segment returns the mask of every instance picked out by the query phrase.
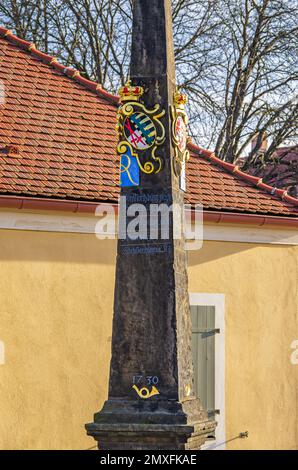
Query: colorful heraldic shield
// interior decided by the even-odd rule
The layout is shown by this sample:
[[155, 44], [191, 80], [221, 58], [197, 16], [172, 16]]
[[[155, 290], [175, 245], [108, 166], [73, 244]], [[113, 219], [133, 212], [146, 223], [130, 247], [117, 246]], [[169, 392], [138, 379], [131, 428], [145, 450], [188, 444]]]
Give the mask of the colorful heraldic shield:
[[117, 114], [117, 129], [119, 136], [118, 153], [120, 157], [120, 187], [140, 186], [140, 172], [150, 175], [162, 171], [163, 163], [160, 157], [156, 154], [157, 148], [163, 144], [165, 140], [165, 130], [160, 120], [164, 116], [165, 111], [160, 109], [160, 105], [155, 105], [153, 109], [148, 109], [139, 101], [144, 92], [143, 87], [135, 87], [129, 82], [119, 90], [121, 104]]
[[173, 166], [174, 171], [176, 176], [180, 177], [180, 185], [181, 189], [186, 190], [185, 179], [186, 163], [189, 158], [189, 153], [187, 149], [187, 143], [188, 131], [187, 133], [188, 118], [185, 111], [185, 106], [187, 102], [187, 97], [183, 94], [177, 89], [174, 94], [174, 104], [171, 108], [172, 118], [172, 137], [174, 149]]
[[[131, 150], [131, 146], [123, 146], [123, 152], [121, 153], [120, 174], [120, 185], [124, 187], [133, 186], [139, 186], [139, 168], [137, 160], [134, 156]], [[122, 151], [122, 147], [118, 146], [119, 153]]]
[[143, 113], [135, 113], [126, 118], [124, 122], [124, 131], [126, 139], [130, 142], [133, 147], [138, 150], [142, 150], [150, 148], [154, 143], [156, 139], [156, 129], [154, 124], [150, 117]]

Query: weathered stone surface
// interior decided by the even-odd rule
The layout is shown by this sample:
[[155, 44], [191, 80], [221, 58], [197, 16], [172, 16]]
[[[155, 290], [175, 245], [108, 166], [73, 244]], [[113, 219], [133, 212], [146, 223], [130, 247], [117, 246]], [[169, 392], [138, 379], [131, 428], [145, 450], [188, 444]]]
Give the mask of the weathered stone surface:
[[206, 432], [211, 432], [212, 428], [207, 420], [193, 426], [158, 425], [142, 424], [129, 424], [101, 425], [96, 423], [89, 425], [88, 433], [93, 436], [98, 443], [99, 450], [168, 450], [197, 450], [204, 443]]
[[[214, 426], [208, 419], [193, 391], [193, 372], [191, 346], [191, 322], [189, 308], [186, 257], [183, 240], [173, 240], [173, 219], [171, 215], [170, 220], [170, 236], [168, 240], [118, 240], [111, 365], [108, 400], [101, 411], [95, 415], [94, 423], [87, 425], [88, 434], [94, 436], [101, 449], [174, 449], [199, 448], [206, 436]], [[156, 196], [171, 206], [172, 202], [183, 205], [183, 194], [179, 187], [179, 182], [172, 168], [173, 151], [171, 137], [170, 105], [172, 105], [175, 86], [175, 70], [174, 65], [170, 0], [135, 0], [134, 5], [134, 14], [131, 69], [132, 84], [144, 86], [145, 92], [143, 100], [148, 109], [159, 103], [166, 113], [162, 121], [165, 128], [166, 138], [164, 145], [157, 150], [163, 161], [163, 171], [154, 175], [141, 174], [141, 185], [137, 188], [122, 188], [121, 194], [127, 196], [126, 206]], [[143, 376], [138, 388], [146, 387], [146, 377], [158, 377], [157, 394], [147, 399], [140, 398], [133, 387], [135, 375]], [[158, 245], [162, 247], [161, 252], [151, 252], [147, 249]], [[146, 253], [139, 251], [145, 247]]]

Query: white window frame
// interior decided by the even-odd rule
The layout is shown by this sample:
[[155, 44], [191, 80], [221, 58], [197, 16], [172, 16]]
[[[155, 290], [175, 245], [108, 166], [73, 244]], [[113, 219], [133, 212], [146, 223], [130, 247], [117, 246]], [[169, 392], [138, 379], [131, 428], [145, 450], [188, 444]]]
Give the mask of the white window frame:
[[201, 449], [213, 449], [225, 450], [225, 365], [225, 294], [189, 293], [190, 306], [211, 306], [215, 307], [215, 328], [220, 329], [220, 333], [215, 335], [215, 409], [220, 409], [220, 414], [215, 416], [217, 423], [215, 434], [215, 440], [208, 441]]

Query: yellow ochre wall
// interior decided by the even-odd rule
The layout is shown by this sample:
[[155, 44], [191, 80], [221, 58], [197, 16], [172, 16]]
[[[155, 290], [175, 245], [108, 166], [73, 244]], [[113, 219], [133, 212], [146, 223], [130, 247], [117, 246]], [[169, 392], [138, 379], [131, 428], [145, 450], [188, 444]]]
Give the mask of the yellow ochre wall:
[[225, 294], [225, 366], [226, 440], [231, 439], [243, 431], [249, 431], [249, 438], [234, 440], [226, 448], [231, 449], [298, 449], [298, 365], [291, 364], [291, 343], [298, 338], [298, 246], [257, 245], [245, 243], [205, 242], [203, 249], [190, 255], [189, 264], [189, 291], [194, 292], [221, 293]]
[[[92, 413], [100, 409], [107, 395], [110, 349], [116, 243], [112, 241], [98, 241], [94, 235], [0, 230], [0, 341], [4, 341], [6, 351], [5, 364], [0, 366], [0, 449], [87, 449], [94, 446], [94, 440], [85, 436], [84, 423], [92, 421]], [[292, 340], [298, 339], [297, 284], [298, 247], [221, 242], [205, 242], [202, 250], [189, 253], [189, 291], [201, 293], [225, 293], [226, 300], [226, 439], [232, 438], [241, 431], [249, 430], [249, 439], [234, 440], [227, 448], [234, 449], [298, 449], [298, 418], [297, 413], [298, 365], [292, 365], [290, 360]]]
[[1, 230], [0, 235], [0, 339], [5, 343], [6, 363], [0, 366], [0, 449], [89, 449], [96, 442], [85, 434], [84, 423], [92, 421], [93, 413], [100, 408], [107, 393], [109, 361], [110, 357], [115, 245], [113, 241], [100, 241], [93, 235]]

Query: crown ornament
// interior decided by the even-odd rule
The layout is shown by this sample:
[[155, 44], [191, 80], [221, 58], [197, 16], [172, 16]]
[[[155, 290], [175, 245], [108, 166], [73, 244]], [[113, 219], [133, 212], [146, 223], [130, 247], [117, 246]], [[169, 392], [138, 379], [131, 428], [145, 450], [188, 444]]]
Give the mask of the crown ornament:
[[144, 89], [142, 87], [138, 86], [132, 86], [131, 84], [131, 80], [128, 80], [124, 86], [119, 89], [120, 102], [135, 101], [139, 101], [139, 100], [144, 93]]
[[174, 104], [176, 108], [181, 109], [183, 110], [188, 101], [187, 95], [183, 94], [177, 87], [177, 89], [174, 94]]

